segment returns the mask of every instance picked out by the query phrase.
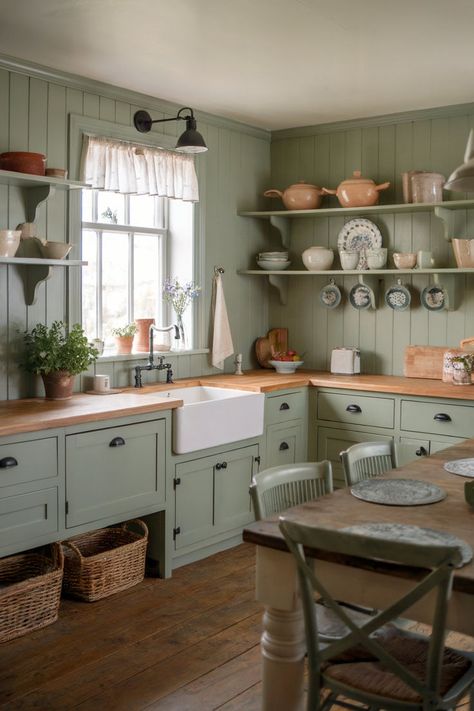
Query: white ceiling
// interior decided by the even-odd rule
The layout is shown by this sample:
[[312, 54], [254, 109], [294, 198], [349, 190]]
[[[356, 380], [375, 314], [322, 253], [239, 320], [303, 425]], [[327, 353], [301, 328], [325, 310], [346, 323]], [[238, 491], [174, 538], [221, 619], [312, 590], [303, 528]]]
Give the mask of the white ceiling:
[[0, 0], [0, 49], [2, 53], [133, 90], [268, 129], [278, 129], [473, 101], [474, 52], [473, 48], [474, 2], [467, 0]]

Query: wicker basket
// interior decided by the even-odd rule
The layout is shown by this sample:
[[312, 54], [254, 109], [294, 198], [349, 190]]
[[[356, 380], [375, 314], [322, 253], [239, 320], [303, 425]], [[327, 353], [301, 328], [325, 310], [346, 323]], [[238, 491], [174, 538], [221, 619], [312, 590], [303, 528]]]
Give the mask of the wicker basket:
[[46, 549], [47, 553], [43, 553], [38, 550], [0, 559], [0, 642], [4, 642], [49, 625], [57, 620], [60, 600], [63, 571], [63, 555], [60, 544], [54, 543]]
[[[63, 588], [64, 593], [89, 602], [95, 601], [131, 587], [142, 581], [144, 577], [148, 530], [144, 522], [137, 519], [122, 524], [118, 527], [105, 528], [80, 535], [63, 542], [65, 558]], [[130, 530], [132, 526], [139, 528], [141, 534]]]

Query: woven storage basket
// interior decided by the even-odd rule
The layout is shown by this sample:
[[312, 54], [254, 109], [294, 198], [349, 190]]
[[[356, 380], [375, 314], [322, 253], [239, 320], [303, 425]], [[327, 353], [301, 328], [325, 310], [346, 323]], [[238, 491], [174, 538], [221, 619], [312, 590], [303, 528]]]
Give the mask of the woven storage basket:
[[[119, 527], [106, 528], [79, 535], [63, 543], [64, 549], [64, 572], [63, 589], [64, 593], [89, 602], [95, 601], [131, 587], [142, 581], [144, 577], [148, 530], [144, 522], [138, 519], [121, 524]], [[133, 525], [142, 532], [137, 533], [129, 529]]]
[[4, 642], [49, 625], [57, 620], [60, 600], [63, 571], [63, 555], [60, 544], [55, 543], [47, 548], [49, 554], [34, 551], [0, 559], [0, 642]]

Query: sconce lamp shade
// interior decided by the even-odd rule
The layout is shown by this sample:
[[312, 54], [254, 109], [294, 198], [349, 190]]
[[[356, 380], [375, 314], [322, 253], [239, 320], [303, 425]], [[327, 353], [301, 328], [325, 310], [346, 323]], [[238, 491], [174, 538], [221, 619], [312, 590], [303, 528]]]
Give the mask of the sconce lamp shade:
[[[152, 124], [156, 123], [181, 120], [186, 120], [186, 130], [179, 136], [176, 146], [176, 151], [184, 153], [200, 153], [208, 150], [203, 137], [196, 129], [196, 121], [194, 117], [193, 110], [187, 107], [183, 107], [178, 112], [177, 116], [172, 118], [152, 120], [150, 114], [146, 111], [140, 110], [135, 113], [133, 119], [135, 128], [140, 132], [145, 133], [151, 130]], [[180, 113], [184, 111], [190, 111], [189, 115], [183, 116]]]
[[445, 189], [463, 192], [474, 192], [474, 132], [471, 128], [466, 148], [464, 158], [464, 163], [459, 166], [449, 177], [444, 186]]

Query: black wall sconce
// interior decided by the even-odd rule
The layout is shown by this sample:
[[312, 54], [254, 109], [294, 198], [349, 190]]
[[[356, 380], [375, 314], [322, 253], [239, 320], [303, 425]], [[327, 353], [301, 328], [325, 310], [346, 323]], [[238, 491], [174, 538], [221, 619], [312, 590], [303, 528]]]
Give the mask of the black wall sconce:
[[[183, 153], [199, 153], [207, 151], [208, 149], [202, 136], [196, 129], [196, 122], [192, 109], [188, 107], [183, 107], [178, 112], [176, 116], [172, 118], [152, 120], [150, 114], [146, 111], [140, 110], [135, 113], [133, 119], [135, 128], [140, 132], [145, 133], [150, 132], [152, 124], [157, 123], [181, 120], [186, 120], [186, 129], [178, 139], [176, 146], [176, 150]], [[191, 112], [187, 115], [181, 116], [182, 112]]]

